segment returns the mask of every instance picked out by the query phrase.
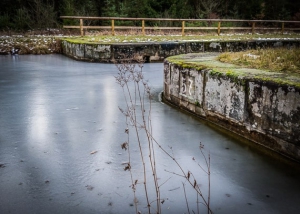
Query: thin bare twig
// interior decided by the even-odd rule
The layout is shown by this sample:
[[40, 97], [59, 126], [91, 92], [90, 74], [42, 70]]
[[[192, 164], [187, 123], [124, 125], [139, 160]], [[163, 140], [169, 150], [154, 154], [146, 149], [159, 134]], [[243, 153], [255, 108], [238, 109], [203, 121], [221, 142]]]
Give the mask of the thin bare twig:
[[[115, 77], [117, 82], [122, 88], [127, 108], [126, 110], [119, 108], [126, 118], [127, 131], [125, 131], [128, 136], [127, 142], [122, 144], [123, 149], [128, 149], [128, 153], [129, 161], [126, 169], [130, 171], [131, 175], [132, 188], [136, 199], [135, 192], [137, 184], [137, 180], [134, 180], [131, 168], [130, 161], [131, 160], [129, 142], [129, 130], [131, 126], [135, 133], [140, 154], [144, 177], [143, 182], [144, 190], [147, 203], [148, 213], [151, 213], [151, 208], [157, 213], [161, 213], [161, 204], [163, 204], [165, 200], [161, 200], [160, 187], [166, 183], [170, 178], [161, 184], [159, 185], [156, 165], [155, 150], [154, 143], [165, 154], [174, 161], [180, 170], [180, 174], [166, 170], [165, 171], [184, 178], [197, 193], [197, 209], [199, 213], [199, 195], [203, 202], [200, 202], [206, 206], [208, 213], [212, 213], [210, 206], [210, 154], [207, 158], [203, 151], [204, 144], [200, 143], [200, 149], [201, 153], [204, 158], [206, 167], [204, 169], [198, 162], [198, 166], [208, 175], [208, 195], [207, 200], [203, 195], [195, 177], [190, 171], [185, 171], [176, 159], [171, 146], [172, 155], [158, 143], [153, 136], [151, 115], [152, 107], [150, 88], [145, 80], [142, 72], [143, 70], [143, 65], [136, 62], [132, 63], [132, 58], [117, 64], [116, 65], [119, 71], [118, 76]], [[148, 159], [151, 169], [156, 196], [156, 199], [150, 202], [148, 191], [146, 167], [146, 160], [143, 155], [148, 152]], [[146, 151], [142, 146], [143, 140], [139, 131], [143, 131], [146, 135], [148, 145], [148, 149]], [[188, 213], [190, 213], [184, 182], [183, 184], [184, 192], [188, 209]], [[149, 108], [146, 110], [146, 98], [148, 98], [149, 102], [148, 104]], [[137, 205], [135, 202], [136, 209], [136, 213], [139, 213]], [[129, 84], [133, 84], [133, 92], [129, 85]], [[156, 207], [151, 206], [156, 200]], [[136, 116], [141, 114], [141, 117]]]
[[189, 206], [186, 194], [186, 191], [184, 183], [182, 182], [183, 187], [184, 191], [184, 194], [186, 202], [188, 213], [190, 214]]

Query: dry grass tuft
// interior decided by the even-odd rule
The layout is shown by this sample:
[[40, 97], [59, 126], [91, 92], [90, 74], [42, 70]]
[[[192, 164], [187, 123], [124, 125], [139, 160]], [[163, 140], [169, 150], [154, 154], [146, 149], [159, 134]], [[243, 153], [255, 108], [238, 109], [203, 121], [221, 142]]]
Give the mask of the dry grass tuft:
[[262, 69], [265, 70], [286, 73], [295, 73], [300, 74], [300, 49], [292, 48], [294, 49], [278, 48], [272, 48], [268, 49], [264, 49], [252, 50], [242, 52], [230, 53], [227, 52], [220, 55], [219, 58], [220, 61], [223, 62], [231, 63], [239, 65], [250, 68]]

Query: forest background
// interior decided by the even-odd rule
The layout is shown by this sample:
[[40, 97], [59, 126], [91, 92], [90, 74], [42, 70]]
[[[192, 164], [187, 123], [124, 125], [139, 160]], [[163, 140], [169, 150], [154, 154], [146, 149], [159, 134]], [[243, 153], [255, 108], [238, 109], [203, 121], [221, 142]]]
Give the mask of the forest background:
[[[59, 16], [88, 16], [111, 17], [128, 17], [159, 18], [212, 19], [252, 19], [275, 20], [291, 20], [300, 21], [300, 1], [290, 0], [191, 0], [12, 0], [0, 0], [0, 30], [29, 30], [51, 28], [59, 28], [63, 25], [76, 24], [76, 20], [61, 20]], [[99, 20], [92, 23], [100, 25], [108, 24], [110, 21]], [[134, 25], [134, 22], [124, 22], [120, 21], [116, 24], [129, 25]], [[155, 21], [147, 24], [150, 25], [156, 25]]]

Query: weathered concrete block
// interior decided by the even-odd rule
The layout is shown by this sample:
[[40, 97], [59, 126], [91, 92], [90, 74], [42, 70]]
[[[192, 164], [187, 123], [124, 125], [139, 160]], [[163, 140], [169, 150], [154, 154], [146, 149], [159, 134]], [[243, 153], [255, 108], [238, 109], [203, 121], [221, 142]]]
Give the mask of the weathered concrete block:
[[[253, 69], [249, 69], [233, 68], [232, 65], [225, 65], [221, 68], [220, 62], [215, 61], [214, 56], [203, 54], [199, 54], [201, 59], [196, 59], [197, 54], [190, 54], [164, 60], [164, 99], [169, 102], [181, 108], [191, 112], [229, 130], [291, 158], [300, 161], [300, 87], [293, 85], [284, 84], [279, 81], [263, 80], [259, 78], [254, 78], [260, 71]], [[240, 76], [234, 75], [235, 70], [238, 72], [244, 72]], [[271, 76], [270, 72], [262, 74], [262, 77]], [[220, 72], [215, 71], [213, 65], [217, 66]], [[187, 64], [183, 63], [184, 60], [189, 60]], [[294, 80], [300, 82], [300, 78]], [[230, 72], [227, 72], [228, 68], [230, 68]], [[275, 76], [281, 75], [277, 73]], [[183, 58], [180, 62], [180, 57]]]
[[223, 46], [223, 48], [224, 46], [223, 51], [234, 52], [243, 51], [251, 49], [255, 49], [257, 48], [256, 45], [258, 43], [254, 42], [242, 41], [238, 41], [236, 42], [224, 42], [227, 43]]
[[299, 47], [299, 41], [258, 40], [259, 41], [234, 41], [230, 42], [220, 41], [214, 41], [212, 42], [208, 41], [202, 42], [204, 41], [164, 42], [154, 42], [130, 43], [96, 44], [98, 43], [91, 44], [77, 43], [65, 40], [63, 40], [62, 43], [63, 48], [62, 52], [66, 55], [79, 60], [102, 62], [108, 62], [114, 59], [124, 59], [124, 57], [132, 58], [133, 57], [137, 59], [144, 60], [147, 62], [154, 61], [162, 61], [167, 57], [182, 54], [201, 52], [213, 52], [236, 51], [241, 51], [251, 49], [271, 47]]
[[250, 124], [249, 129], [256, 129], [260, 131], [285, 140], [292, 143], [295, 143], [295, 145], [300, 146], [300, 90], [294, 87], [276, 85], [264, 83], [256, 82], [249, 82], [249, 98], [248, 102], [249, 106], [249, 122]]
[[73, 44], [73, 48], [75, 49], [75, 57], [80, 58], [78, 59], [82, 58], [82, 60], [85, 56], [85, 44]]
[[245, 103], [245, 94], [244, 85], [239, 82], [235, 82], [230, 78], [225, 76], [213, 75], [211, 71], [209, 71], [208, 76], [203, 84], [201, 85], [205, 84], [205, 95], [204, 93], [205, 99], [204, 108], [209, 112], [216, 113], [236, 121], [240, 123], [244, 122], [244, 117], [245, 111], [244, 107]]
[[109, 61], [111, 57], [111, 45], [97, 44], [99, 45], [94, 45], [93, 48], [93, 53], [94, 59], [98, 60], [96, 61], [101, 61], [106, 62], [104, 61]]
[[186, 53], [185, 43], [173, 42], [162, 42], [164, 43], [160, 43], [158, 54], [164, 58], [169, 57], [167, 56], [172, 56]]
[[95, 58], [94, 52], [93, 49], [94, 49], [93, 46], [89, 45], [85, 45], [84, 49], [85, 47], [84, 53], [84, 57], [88, 59], [92, 59]]
[[175, 85], [175, 87], [170, 88], [170, 94], [175, 95], [173, 96], [178, 96], [179, 98], [180, 88], [180, 75], [179, 77], [180, 72], [178, 67], [174, 67], [176, 68], [171, 68], [171, 72], [169, 73], [170, 81], [170, 85]]
[[204, 52], [204, 43], [202, 42], [186, 42], [186, 53], [195, 53]]

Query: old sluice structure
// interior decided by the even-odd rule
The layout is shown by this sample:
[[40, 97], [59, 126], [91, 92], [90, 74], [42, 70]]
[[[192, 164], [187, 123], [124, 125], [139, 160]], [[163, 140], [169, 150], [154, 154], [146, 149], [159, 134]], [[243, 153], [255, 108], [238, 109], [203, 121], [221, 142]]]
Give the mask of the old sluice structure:
[[164, 99], [168, 102], [187, 110], [224, 128], [258, 143], [275, 151], [299, 161], [300, 157], [300, 88], [299, 86], [300, 78], [292, 78], [291, 85], [281, 82], [285, 78], [283, 74], [266, 72], [253, 69], [244, 69], [228, 64], [220, 63], [215, 60], [215, 56], [204, 54], [204, 56], [197, 54], [189, 54], [181, 57], [181, 60], [191, 61], [199, 60], [199, 68], [187, 68], [177, 57], [165, 60], [164, 75]]
[[95, 43], [91, 44], [85, 43], [79, 43], [62, 39], [62, 53], [74, 59], [78, 60], [96, 62], [109, 62], [127, 56], [135, 57], [137, 59], [143, 59], [147, 62], [163, 61], [166, 57], [183, 54], [205, 52], [219, 52], [230, 51], [234, 52], [252, 49], [274, 47], [300, 47], [300, 41], [298, 40], [293, 41], [289, 40], [264, 40], [242, 41], [207, 42], [193, 41], [171, 42], [155, 42], [127, 43], [99, 44]]
[[218, 62], [216, 58], [219, 52], [228, 51], [240, 51], [250, 49], [273, 47], [299, 48], [300, 41], [282, 40], [267, 40], [220, 42], [202, 42], [196, 41], [151, 43], [101, 44], [87, 44], [73, 43], [66, 40], [62, 42], [63, 53], [68, 56], [77, 60], [100, 62], [108, 62], [128, 56], [147, 61], [164, 61], [164, 82], [163, 97], [164, 101], [182, 109], [189, 111], [193, 114], [283, 155], [300, 162], [300, 78], [287, 76], [283, 74], [268, 72], [252, 69], [247, 69], [232, 65]]

